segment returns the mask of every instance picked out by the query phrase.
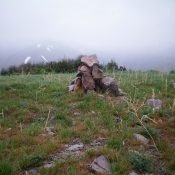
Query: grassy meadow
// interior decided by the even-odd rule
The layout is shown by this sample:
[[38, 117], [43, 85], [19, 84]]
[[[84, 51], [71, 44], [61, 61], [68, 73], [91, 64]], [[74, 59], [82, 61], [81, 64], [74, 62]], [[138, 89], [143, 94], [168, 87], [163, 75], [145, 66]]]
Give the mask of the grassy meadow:
[[[0, 175], [7, 175], [28, 174], [27, 171], [35, 167], [39, 167], [39, 174], [44, 175], [82, 175], [91, 174], [87, 167], [97, 155], [105, 155], [111, 163], [113, 175], [126, 175], [133, 170], [139, 174], [150, 173], [155, 175], [160, 174], [167, 174], [171, 175], [175, 174], [175, 89], [172, 82], [175, 80], [175, 74], [168, 74], [156, 72], [113, 72], [110, 75], [118, 80], [119, 87], [126, 93], [125, 97], [110, 97], [106, 94], [102, 94], [90, 93], [86, 95], [79, 93], [69, 93], [67, 87], [71, 81], [75, 76], [75, 74], [64, 74], [22, 75], [0, 76]], [[71, 157], [61, 161], [57, 160], [54, 167], [46, 168], [42, 166], [44, 161], [48, 160], [50, 156], [64, 149], [64, 144], [70, 144], [74, 138], [79, 138], [83, 144], [88, 144], [100, 137], [105, 139], [105, 146], [86, 151], [82, 156], [75, 158]], [[146, 105], [146, 99], [153, 98], [162, 100], [163, 104], [161, 109], [157, 110]], [[149, 144], [145, 145], [133, 139], [133, 133], [141, 134], [149, 139]], [[54, 127], [54, 135], [50, 135], [45, 129], [47, 127]], [[140, 120], [143, 115], [148, 115], [148, 121]]]

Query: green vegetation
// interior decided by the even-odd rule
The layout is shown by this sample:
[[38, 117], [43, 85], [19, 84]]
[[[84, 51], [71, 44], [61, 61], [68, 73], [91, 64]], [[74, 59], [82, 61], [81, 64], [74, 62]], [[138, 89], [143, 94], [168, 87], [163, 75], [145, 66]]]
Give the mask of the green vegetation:
[[128, 158], [132, 165], [134, 169], [138, 170], [140, 172], [150, 172], [150, 171], [152, 167], [151, 168], [152, 163], [149, 157], [141, 153], [137, 152], [133, 152], [129, 154], [129, 158]]
[[13, 170], [13, 167], [10, 161], [6, 160], [1, 160], [0, 165], [0, 175], [11, 175]]
[[[154, 174], [159, 174], [160, 167], [158, 163], [161, 161], [165, 164], [164, 170], [169, 174], [173, 174], [175, 171], [174, 167], [175, 163], [174, 158], [175, 146], [174, 148], [175, 132], [175, 99], [174, 88], [171, 81], [175, 80], [175, 75], [172, 71], [170, 75], [158, 72], [117, 72], [113, 71], [108, 73], [119, 81], [119, 87], [127, 94], [125, 98], [119, 97], [109, 97], [105, 94], [101, 95], [94, 93], [90, 93], [86, 95], [79, 93], [68, 93], [67, 86], [75, 76], [75, 73], [59, 74], [52, 74], [54, 73], [36, 75], [24, 74], [5, 76], [0, 76], [0, 175], [17, 174], [23, 174], [28, 170], [36, 167], [40, 167], [40, 174], [47, 174], [51, 175], [58, 174], [85, 174], [90, 174], [87, 165], [91, 163], [96, 156], [103, 154], [108, 158], [112, 166], [112, 175], [127, 174], [133, 170], [138, 173], [146, 172], [150, 172]], [[99, 138], [105, 138], [105, 147], [88, 150], [85, 155], [73, 161], [70, 157], [63, 161], [56, 161], [54, 167], [47, 169], [43, 168], [44, 161], [49, 160], [50, 156], [63, 150], [65, 144], [71, 144], [72, 140], [78, 138], [85, 144], [89, 144]], [[152, 109], [146, 105], [146, 100], [153, 97], [162, 100], [163, 104], [161, 110]], [[149, 139], [149, 144], [153, 147], [145, 146], [133, 139], [133, 133], [139, 133]], [[54, 135], [49, 134], [45, 127], [53, 127]], [[141, 121], [142, 115], [147, 115], [149, 118], [147, 122]], [[156, 159], [148, 155], [151, 151], [155, 155]], [[135, 150], [142, 153], [129, 153]], [[161, 155], [161, 160], [156, 155]], [[121, 120], [117, 121], [118, 116]], [[157, 146], [158, 152], [154, 146]]]
[[[76, 58], [78, 59], [64, 59], [57, 61], [50, 62], [45, 64], [43, 63], [32, 64], [30, 63], [26, 64], [22, 64], [18, 66], [11, 66], [8, 68], [4, 68], [0, 71], [0, 75], [8, 75], [30, 74], [38, 74], [57, 73], [72, 73], [77, 71], [77, 68], [80, 64], [80, 58], [83, 56], [81, 55]], [[126, 68], [121, 66], [118, 69], [118, 65], [115, 61], [111, 60], [110, 62], [105, 65], [100, 65], [100, 68], [104, 70], [113, 71], [119, 70], [124, 71], [126, 71]]]

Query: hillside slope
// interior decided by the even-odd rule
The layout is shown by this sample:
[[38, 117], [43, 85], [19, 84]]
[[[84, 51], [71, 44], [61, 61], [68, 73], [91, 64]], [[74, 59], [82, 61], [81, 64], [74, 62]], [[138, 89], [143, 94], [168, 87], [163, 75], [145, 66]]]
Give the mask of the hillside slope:
[[[126, 175], [133, 171], [139, 174], [168, 174], [173, 175], [175, 171], [175, 96], [173, 82], [175, 79], [175, 74], [149, 73], [144, 73], [138, 72], [132, 73], [122, 72], [111, 75], [119, 80], [119, 87], [128, 94], [124, 97], [110, 97], [106, 94], [101, 94], [91, 93], [84, 95], [80, 93], [76, 94], [70, 94], [67, 90], [67, 86], [75, 75], [71, 74], [26, 75], [12, 76], [0, 76], [0, 174], [4, 175], [13, 174], [35, 174], [39, 173], [52, 175], [56, 174], [79, 175], [91, 174], [89, 166], [96, 157], [103, 155], [108, 159], [111, 166], [111, 174], [116, 175]], [[147, 99], [153, 98], [161, 100], [163, 105], [158, 109], [152, 108], [146, 103]], [[141, 134], [143, 139], [138, 139], [135, 134]]]

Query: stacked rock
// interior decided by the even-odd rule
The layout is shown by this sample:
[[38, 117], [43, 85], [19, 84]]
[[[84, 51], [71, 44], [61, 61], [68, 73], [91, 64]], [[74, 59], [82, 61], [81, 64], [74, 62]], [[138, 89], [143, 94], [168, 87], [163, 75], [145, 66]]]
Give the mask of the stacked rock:
[[117, 96], [119, 95], [119, 92], [116, 80], [114, 78], [105, 76], [104, 75], [103, 71], [99, 68], [99, 62], [95, 54], [90, 56], [82, 56], [81, 59], [81, 64], [78, 68], [78, 72], [75, 79], [72, 81], [70, 86], [69, 87], [69, 91], [73, 91], [77, 92], [78, 91], [83, 90], [84, 93], [87, 93], [88, 91], [92, 91], [92, 90], [100, 92], [107, 92], [112, 95]]

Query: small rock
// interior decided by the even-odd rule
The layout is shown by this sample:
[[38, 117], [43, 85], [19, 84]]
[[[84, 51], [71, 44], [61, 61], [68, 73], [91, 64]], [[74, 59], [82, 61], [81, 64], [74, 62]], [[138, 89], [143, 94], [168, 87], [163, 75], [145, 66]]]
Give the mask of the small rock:
[[55, 127], [46, 127], [46, 131], [48, 132], [52, 132], [54, 128]]
[[76, 116], [80, 115], [80, 113], [78, 112], [74, 112], [73, 115]]
[[90, 166], [90, 171], [100, 173], [111, 173], [111, 166], [109, 162], [105, 156], [101, 155], [102, 156], [97, 157], [92, 163]]
[[160, 110], [162, 107], [162, 101], [159, 99], [148, 99], [147, 101], [147, 105], [158, 110]]
[[11, 132], [12, 130], [12, 128], [9, 128], [4, 131], [6, 133], [7, 132]]
[[75, 88], [75, 87], [74, 83], [73, 85], [68, 86], [69, 92], [73, 92]]
[[143, 115], [141, 119], [142, 121], [147, 123], [148, 121], [148, 116], [147, 115]]
[[25, 172], [26, 174], [27, 175], [37, 175], [38, 173], [37, 169], [33, 169], [29, 170]]
[[102, 144], [103, 143], [96, 141], [98, 140], [94, 140], [91, 144], [90, 142], [90, 146], [95, 147], [101, 146]]
[[137, 175], [139, 174], [135, 173], [135, 171], [130, 172], [128, 175]]
[[121, 123], [122, 121], [121, 117], [117, 116], [115, 118], [116, 123]]
[[51, 168], [55, 166], [55, 163], [54, 162], [50, 162], [46, 164], [45, 163], [44, 168]]
[[101, 99], [105, 99], [105, 96], [101, 94], [98, 94], [98, 97]]
[[133, 134], [134, 138], [138, 141], [144, 144], [148, 144], [149, 140], [142, 135], [140, 134]]
[[45, 129], [48, 133], [48, 134], [53, 136], [54, 135], [56, 134], [53, 132], [54, 127], [46, 127]]
[[122, 89], [118, 88], [119, 94], [121, 96], [122, 96], [126, 95], [125, 91], [124, 93]]
[[83, 143], [81, 143], [77, 144], [71, 145], [65, 150], [70, 151], [77, 151], [83, 149], [84, 145]]
[[95, 115], [96, 114], [95, 111], [91, 111], [91, 113]]
[[71, 143], [71, 145], [77, 144], [82, 142], [81, 141], [80, 138], [74, 138]]

